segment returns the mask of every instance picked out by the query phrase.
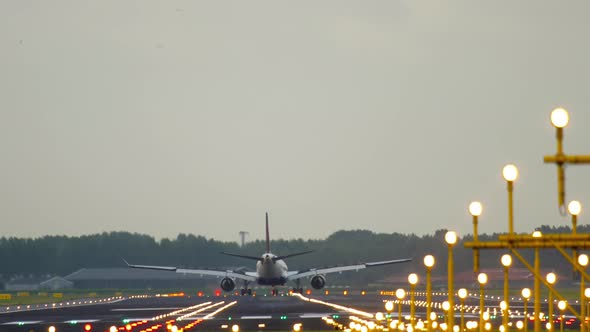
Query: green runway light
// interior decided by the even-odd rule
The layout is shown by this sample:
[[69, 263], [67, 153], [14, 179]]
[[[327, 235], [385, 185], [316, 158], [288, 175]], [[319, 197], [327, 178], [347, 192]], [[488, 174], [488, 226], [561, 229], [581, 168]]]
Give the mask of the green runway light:
[[77, 324], [77, 321], [70, 321], [70, 324], [73, 325]]
[[287, 318], [287, 316], [285, 315], [283, 315], [281, 316], [280, 317], [281, 320], [286, 320]]
[[130, 319], [123, 319], [123, 321], [121, 321], [125, 324], [126, 324], [130, 322]]
[[230, 317], [229, 315], [228, 320], [231, 321], [232, 319], [231, 315]]
[[334, 315], [332, 315], [333, 320], [334, 319], [336, 319], [340, 318], [340, 316], [336, 314]]

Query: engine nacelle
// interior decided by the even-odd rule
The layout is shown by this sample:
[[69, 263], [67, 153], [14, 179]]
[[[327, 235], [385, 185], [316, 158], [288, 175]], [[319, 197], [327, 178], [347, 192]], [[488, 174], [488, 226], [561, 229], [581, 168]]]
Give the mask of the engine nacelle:
[[230, 278], [226, 277], [221, 280], [220, 286], [224, 291], [229, 292], [235, 289], [235, 282]]
[[326, 280], [325, 276], [321, 275], [317, 275], [311, 278], [311, 286], [315, 289], [321, 289], [325, 286]]

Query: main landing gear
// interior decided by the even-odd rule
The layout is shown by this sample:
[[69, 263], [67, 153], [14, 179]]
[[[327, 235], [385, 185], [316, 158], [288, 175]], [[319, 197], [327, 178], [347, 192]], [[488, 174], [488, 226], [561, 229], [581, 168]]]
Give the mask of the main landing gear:
[[252, 289], [248, 287], [249, 282], [245, 280], [244, 281], [244, 285], [240, 292], [241, 296], [247, 295], [251, 296], [252, 294]]
[[300, 279], [296, 279], [295, 284], [296, 282], [296, 285], [292, 290], [293, 293], [297, 293], [301, 294], [303, 293], [303, 289], [304, 288], [300, 287]]

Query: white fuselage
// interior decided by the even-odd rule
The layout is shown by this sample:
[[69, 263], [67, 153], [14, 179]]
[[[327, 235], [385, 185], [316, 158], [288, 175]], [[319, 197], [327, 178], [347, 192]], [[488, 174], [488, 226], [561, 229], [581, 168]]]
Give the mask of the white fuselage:
[[277, 256], [271, 253], [265, 253], [257, 263], [256, 267], [257, 275], [258, 279], [257, 280], [258, 284], [263, 285], [269, 285], [273, 286], [280, 285], [284, 285], [287, 280], [287, 274], [288, 268], [286, 264], [283, 260], [276, 259]]

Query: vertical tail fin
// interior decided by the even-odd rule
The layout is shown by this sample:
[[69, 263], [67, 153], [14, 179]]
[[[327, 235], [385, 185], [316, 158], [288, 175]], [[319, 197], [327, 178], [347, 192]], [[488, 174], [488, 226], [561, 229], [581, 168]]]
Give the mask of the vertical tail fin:
[[269, 230], [268, 215], [268, 211], [266, 214], [266, 253], [269, 253], [270, 251], [270, 245]]

